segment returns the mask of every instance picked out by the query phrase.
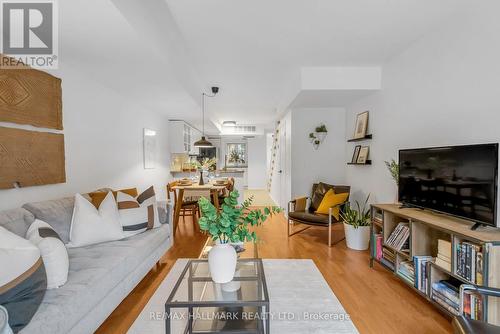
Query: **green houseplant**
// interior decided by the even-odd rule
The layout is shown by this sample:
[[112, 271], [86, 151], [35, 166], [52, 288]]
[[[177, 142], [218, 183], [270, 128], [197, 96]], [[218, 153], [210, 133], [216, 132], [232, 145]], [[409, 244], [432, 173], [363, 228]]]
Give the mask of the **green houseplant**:
[[391, 176], [398, 186], [399, 182], [399, 164], [393, 159], [389, 162], [390, 161], [385, 161], [385, 163], [391, 175]]
[[315, 128], [316, 136], [320, 143], [322, 143], [326, 137], [327, 133], [328, 132], [325, 124], [321, 124]]
[[233, 191], [224, 200], [221, 206], [221, 211], [217, 210], [210, 200], [204, 197], [200, 198], [198, 202], [201, 210], [201, 217], [198, 222], [200, 229], [208, 234], [216, 243], [214, 247], [210, 250], [208, 259], [210, 272], [213, 280], [217, 283], [227, 283], [233, 279], [236, 266], [236, 252], [234, 248], [230, 243], [248, 242], [256, 242], [258, 238], [255, 231], [251, 231], [251, 228], [260, 225], [266, 221], [268, 217], [281, 212], [280, 207], [266, 207], [263, 209], [249, 209], [253, 201], [253, 197], [246, 200], [238, 207], [238, 201], [239, 195], [238, 191]]
[[347, 246], [352, 249], [357, 250], [367, 250], [369, 243], [369, 232], [371, 221], [370, 216], [370, 207], [367, 207], [370, 195], [368, 195], [362, 207], [358, 201], [355, 201], [355, 207], [352, 207], [350, 203], [347, 203], [344, 209], [340, 214], [343, 221]]
[[[390, 161], [385, 161], [386, 166], [397, 186], [399, 186], [399, 172], [400, 172], [399, 168], [399, 164], [393, 159], [389, 162]], [[396, 203], [399, 201], [398, 194], [396, 191], [395, 201]]]

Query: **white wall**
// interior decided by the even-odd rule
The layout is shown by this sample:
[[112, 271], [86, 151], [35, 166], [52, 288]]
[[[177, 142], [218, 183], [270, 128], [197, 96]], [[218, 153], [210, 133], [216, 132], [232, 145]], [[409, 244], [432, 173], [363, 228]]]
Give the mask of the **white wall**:
[[[390, 60], [383, 67], [383, 89], [348, 107], [347, 122], [347, 138], [353, 135], [355, 115], [366, 110], [370, 110], [370, 130], [375, 138], [370, 143], [373, 166], [348, 166], [347, 171], [347, 181], [353, 188], [353, 197], [358, 199], [371, 192], [373, 202], [394, 202], [396, 195], [396, 187], [384, 165], [384, 160], [397, 159], [398, 149], [432, 146], [500, 142], [500, 44], [499, 40], [500, 22], [497, 14], [500, 10], [500, 3], [487, 1], [491, 6], [485, 6], [470, 14], [467, 18], [457, 17], [455, 21], [447, 23], [442, 29], [424, 37], [415, 43], [404, 52]], [[345, 159], [350, 160], [355, 143], [346, 147]]]
[[[345, 140], [346, 136], [345, 131], [345, 110], [342, 108], [328, 108], [324, 109], [294, 109], [291, 113], [291, 197], [310, 195], [313, 182], [322, 182], [339, 185], [345, 183]], [[310, 132], [314, 132], [315, 128], [323, 123], [327, 126], [328, 134], [323, 143], [319, 146], [318, 150], [314, 150], [313, 146], [308, 139]]]
[[267, 167], [266, 136], [255, 136], [257, 137], [247, 139], [248, 159], [247, 179], [248, 185], [248, 189], [266, 189], [267, 173]]
[[[72, 195], [76, 192], [87, 192], [102, 187], [120, 188], [125, 187], [136, 187], [143, 189], [154, 184], [158, 197], [163, 199], [165, 195], [164, 188], [170, 177], [169, 173], [168, 130], [167, 117], [155, 113], [135, 104], [126, 97], [118, 95], [115, 91], [101, 85], [73, 68], [60, 64], [61, 69], [56, 76], [62, 78], [63, 104], [63, 119], [65, 142], [66, 168], [67, 183], [7, 190], [0, 190], [0, 210], [17, 207], [27, 202], [58, 198], [64, 196]], [[144, 170], [143, 165], [143, 131], [145, 127], [156, 130], [158, 138], [159, 163], [156, 169]]]

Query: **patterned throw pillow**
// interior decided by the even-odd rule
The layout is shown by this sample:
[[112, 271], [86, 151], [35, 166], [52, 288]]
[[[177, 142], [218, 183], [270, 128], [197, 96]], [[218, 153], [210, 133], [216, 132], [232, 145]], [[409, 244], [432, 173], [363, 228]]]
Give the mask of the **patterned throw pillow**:
[[67, 280], [69, 268], [69, 259], [67, 249], [59, 236], [50, 225], [43, 221], [36, 219], [30, 226], [25, 237], [39, 248], [46, 269], [47, 277], [47, 289], [57, 288], [65, 284]]
[[9, 317], [9, 324], [15, 334], [26, 326], [33, 317], [42, 301], [47, 287], [47, 281], [45, 269], [39, 249], [29, 241], [9, 231], [0, 226], [0, 304], [7, 309]]
[[159, 218], [154, 188], [152, 186], [136, 197], [135, 197], [120, 191], [117, 194], [117, 199], [120, 221], [124, 234], [128, 237], [145, 231], [146, 230], [161, 226]]
[[112, 189], [108, 188], [103, 188], [90, 193], [88, 195], [90, 198], [93, 205], [98, 209], [100, 205], [106, 196], [108, 192], [112, 192], [116, 200], [117, 196], [117, 193], [120, 192], [125, 193], [134, 197], [137, 197], [138, 195], [137, 189], [135, 188], [122, 189], [117, 191], [113, 191]]

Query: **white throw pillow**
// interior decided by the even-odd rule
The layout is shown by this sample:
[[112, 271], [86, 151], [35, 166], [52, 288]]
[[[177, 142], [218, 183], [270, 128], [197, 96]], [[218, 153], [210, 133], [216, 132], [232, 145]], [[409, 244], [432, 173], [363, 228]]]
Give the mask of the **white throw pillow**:
[[57, 233], [55, 231], [50, 225], [43, 221], [36, 219], [30, 226], [25, 237], [39, 248], [45, 266], [47, 277], [47, 289], [52, 289], [57, 288], [65, 284], [67, 280], [69, 268], [69, 259], [67, 249]]
[[78, 247], [122, 239], [124, 237], [119, 219], [118, 209], [112, 192], [109, 192], [100, 205], [98, 209], [80, 194], [75, 194], [75, 202], [70, 231], [70, 241], [67, 247]]
[[135, 198], [128, 194], [121, 192], [117, 192], [117, 200], [119, 212], [120, 222], [124, 232], [123, 233], [128, 237], [143, 232], [148, 229], [156, 228], [161, 226], [159, 218], [158, 210], [154, 191], [153, 187], [150, 187], [136, 198]]

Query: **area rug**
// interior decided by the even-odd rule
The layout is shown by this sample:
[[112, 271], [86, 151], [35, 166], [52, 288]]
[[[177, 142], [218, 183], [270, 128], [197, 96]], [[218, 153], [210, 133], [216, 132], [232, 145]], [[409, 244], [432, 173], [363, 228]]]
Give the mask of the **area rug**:
[[[299, 334], [312, 333], [316, 334], [345, 333], [359, 333], [350, 318], [312, 260], [263, 260], [264, 268], [269, 292], [271, 316], [270, 333], [275, 334]], [[128, 333], [137, 334], [141, 333], [160, 334], [165, 333], [165, 322], [160, 315], [164, 313], [164, 302], [168, 297], [178, 277], [187, 263], [187, 259], [179, 259], [143, 310], [130, 329]]]

